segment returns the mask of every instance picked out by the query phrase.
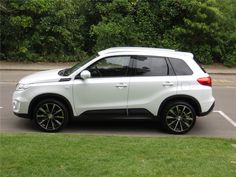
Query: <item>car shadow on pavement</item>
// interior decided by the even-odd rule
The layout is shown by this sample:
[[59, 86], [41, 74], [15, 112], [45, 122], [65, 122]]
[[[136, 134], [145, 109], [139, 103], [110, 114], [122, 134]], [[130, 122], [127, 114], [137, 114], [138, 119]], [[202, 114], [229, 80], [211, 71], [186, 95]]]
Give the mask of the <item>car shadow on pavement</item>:
[[[64, 129], [59, 132], [64, 133], [74, 133], [97, 134], [115, 134], [120, 135], [118, 134], [131, 135], [157, 135], [165, 134], [160, 124], [157, 120], [151, 119], [144, 119], [146, 118], [138, 119], [134, 118], [130, 119], [121, 118], [117, 119], [107, 118], [84, 118], [82, 119], [74, 120], [70, 121]], [[42, 132], [36, 126], [32, 120], [20, 118], [13, 116], [13, 120], [8, 123], [4, 123], [1, 127], [1, 132]]]
[[64, 132], [75, 132], [88, 133], [97, 134], [95, 133], [102, 134], [152, 134], [163, 133], [162, 129], [159, 122], [157, 120], [147, 119], [96, 119], [92, 119], [88, 118], [90, 119], [73, 120], [75, 121], [70, 122], [67, 126], [63, 131]]

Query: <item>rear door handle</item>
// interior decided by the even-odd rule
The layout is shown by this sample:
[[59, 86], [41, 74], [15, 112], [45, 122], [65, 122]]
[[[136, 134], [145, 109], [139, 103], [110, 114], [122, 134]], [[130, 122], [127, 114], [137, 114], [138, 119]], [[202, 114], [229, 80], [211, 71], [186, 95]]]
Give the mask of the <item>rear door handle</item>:
[[118, 88], [123, 88], [127, 87], [127, 84], [121, 83], [118, 84], [117, 83], [115, 87]]
[[168, 82], [164, 82], [162, 85], [165, 87], [173, 86], [175, 84], [172, 82], [166, 81]]

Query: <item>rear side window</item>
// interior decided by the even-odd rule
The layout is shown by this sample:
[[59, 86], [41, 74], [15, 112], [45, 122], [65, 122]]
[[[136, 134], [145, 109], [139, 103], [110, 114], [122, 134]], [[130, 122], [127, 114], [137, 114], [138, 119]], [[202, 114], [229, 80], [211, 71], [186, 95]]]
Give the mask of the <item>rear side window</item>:
[[159, 57], [155, 57], [149, 56], [151, 57], [141, 56], [133, 56], [134, 62], [134, 75], [137, 76], [164, 76], [168, 75], [168, 69], [167, 64], [165, 58]]
[[170, 62], [173, 68], [176, 75], [192, 75], [193, 73], [193, 72], [187, 64], [183, 60], [174, 58], [170, 58]]

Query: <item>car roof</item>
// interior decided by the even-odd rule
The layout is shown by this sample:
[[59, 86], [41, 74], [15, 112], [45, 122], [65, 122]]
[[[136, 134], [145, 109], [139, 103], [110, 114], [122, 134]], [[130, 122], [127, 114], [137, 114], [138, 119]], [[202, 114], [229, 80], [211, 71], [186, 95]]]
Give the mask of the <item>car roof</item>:
[[140, 47], [112, 47], [114, 48], [109, 48], [98, 52], [99, 55], [103, 55], [116, 54], [116, 55], [121, 54], [129, 54], [127, 53], [134, 55], [132, 54], [137, 54], [137, 55], [141, 54], [148, 55], [157, 55], [161, 56], [172, 57], [177, 56], [175, 57], [184, 56], [182, 55], [193, 58], [193, 54], [188, 52], [182, 52], [171, 49], [160, 48], [156, 48]]

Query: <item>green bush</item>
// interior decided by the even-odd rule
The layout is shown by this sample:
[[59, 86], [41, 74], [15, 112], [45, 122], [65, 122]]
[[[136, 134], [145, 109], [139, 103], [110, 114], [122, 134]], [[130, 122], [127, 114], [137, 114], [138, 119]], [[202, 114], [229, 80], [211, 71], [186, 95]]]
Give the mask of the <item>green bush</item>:
[[232, 54], [230, 54], [226, 55], [224, 59], [223, 60], [224, 62], [222, 63], [226, 66], [230, 67], [236, 64], [236, 51], [234, 50]]
[[[64, 58], [75, 60], [74, 57], [79, 57], [80, 55], [84, 55], [85, 51], [82, 50], [84, 43], [84, 38], [82, 32], [82, 26], [85, 21], [84, 15], [80, 15], [79, 9], [79, 4], [72, 0], [21, 0], [23, 1], [15, 0], [4, 1], [6, 9], [2, 10], [1, 21], [1, 52], [5, 59], [26, 60], [34, 60], [42, 58], [52, 60], [60, 60]], [[78, 52], [82, 51], [82, 53]]]
[[24, 61], [75, 61], [82, 60], [92, 53], [106, 48], [118, 46], [138, 46], [164, 48], [170, 48], [178, 50], [193, 52], [196, 58], [206, 65], [215, 62], [219, 62], [229, 66], [236, 64], [235, 54], [236, 46], [236, 0], [167, 0], [149, 1], [127, 0], [94, 1], [86, 0], [81, 1], [77, 0], [1, 0], [0, 5], [1, 17], [0, 26], [1, 44], [0, 59]]

